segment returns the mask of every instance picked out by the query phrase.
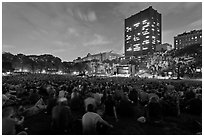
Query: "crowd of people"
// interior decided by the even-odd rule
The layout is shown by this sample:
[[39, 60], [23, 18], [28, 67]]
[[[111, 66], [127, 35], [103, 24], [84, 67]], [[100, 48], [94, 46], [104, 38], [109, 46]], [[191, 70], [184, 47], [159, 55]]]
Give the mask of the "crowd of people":
[[[174, 51], [170, 51], [172, 52], [156, 52], [151, 55], [147, 56], [146, 59], [147, 60], [146, 67], [151, 73], [159, 75], [164, 74], [164, 72], [171, 72], [171, 75], [175, 75], [176, 77], [177, 73], [178, 65], [180, 65], [180, 74], [182, 77], [195, 78], [200, 78], [201, 76], [201, 71], [198, 75], [197, 72], [197, 67], [195, 66], [202, 66], [202, 64], [198, 64], [198, 61], [196, 61], [196, 57], [197, 53], [188, 55], [186, 54], [179, 56], [175, 56], [171, 55], [174, 54]], [[167, 74], [165, 75], [170, 75], [168, 74]]]
[[[22, 126], [25, 118], [38, 114], [42, 112], [51, 117], [51, 123], [50, 127], [52, 130], [53, 134], [73, 134], [73, 126], [78, 122], [81, 126], [81, 134], [109, 134], [110, 129], [115, 127], [110, 122], [105, 120], [105, 117], [110, 117], [117, 122], [122, 117], [127, 117], [131, 118], [135, 113], [134, 108], [137, 107], [143, 109], [144, 113], [138, 118], [138, 122], [143, 122], [150, 124], [161, 124], [165, 116], [177, 117], [182, 113], [189, 113], [193, 115], [201, 116], [202, 110], [202, 89], [201, 84], [195, 83], [183, 83], [159, 81], [157, 80], [151, 81], [147, 79], [135, 78], [126, 78], [110, 77], [106, 78], [96, 77], [84, 78], [71, 76], [59, 75], [33, 74], [23, 75], [2, 77], [2, 133], [7, 135], [16, 134], [27, 134], [25, 127]], [[79, 118], [73, 117], [76, 112], [82, 113], [82, 117]]]

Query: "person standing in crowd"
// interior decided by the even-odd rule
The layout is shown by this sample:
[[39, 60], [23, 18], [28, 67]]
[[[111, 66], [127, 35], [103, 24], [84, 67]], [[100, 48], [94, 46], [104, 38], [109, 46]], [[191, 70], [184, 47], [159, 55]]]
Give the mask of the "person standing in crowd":
[[148, 93], [144, 92], [146, 91], [140, 90], [139, 95], [139, 100], [141, 105], [143, 106], [147, 104], [149, 100], [149, 98]]
[[51, 114], [52, 110], [54, 107], [55, 105], [56, 107], [57, 102], [57, 98], [55, 93], [50, 93], [49, 96], [48, 100], [47, 109], [46, 107], [47, 114]]
[[96, 105], [99, 106], [100, 106], [101, 102], [101, 98], [99, 93], [98, 92], [94, 92], [92, 95], [96, 102]]
[[69, 133], [71, 132], [72, 116], [70, 108], [67, 105], [67, 99], [65, 98], [59, 98], [58, 101], [58, 105], [53, 108], [52, 113], [52, 122], [51, 126], [54, 131], [59, 134]]
[[145, 106], [146, 110], [146, 112], [147, 120], [151, 123], [160, 123], [162, 118], [162, 108], [160, 103], [159, 102], [159, 98], [155, 96], [152, 96], [150, 99], [149, 103]]
[[116, 105], [112, 95], [110, 94], [109, 93], [105, 101], [105, 115], [112, 116], [114, 116], [117, 123], [118, 119], [118, 118], [116, 110]]
[[87, 113], [84, 114], [82, 118], [82, 124], [83, 134], [87, 135], [91, 135], [98, 134], [99, 131], [97, 131], [99, 125], [102, 124], [108, 127], [113, 128], [113, 126], [101, 118], [101, 116], [94, 112], [94, 106], [91, 104], [90, 103], [87, 107]]
[[79, 91], [78, 93], [78, 89], [74, 88], [76, 89], [73, 89], [73, 93], [72, 91], [71, 96], [70, 104], [71, 110], [79, 110], [80, 109], [82, 104], [83, 104], [83, 102], [80, 97], [81, 97]]
[[131, 90], [130, 91], [128, 95], [129, 99], [134, 102], [135, 105], [139, 104], [138, 103], [138, 91], [134, 88]]

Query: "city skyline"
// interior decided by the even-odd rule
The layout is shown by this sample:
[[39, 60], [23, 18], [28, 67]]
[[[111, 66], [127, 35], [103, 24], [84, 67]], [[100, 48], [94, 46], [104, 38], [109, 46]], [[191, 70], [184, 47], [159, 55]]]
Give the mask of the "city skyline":
[[116, 53], [124, 54], [124, 19], [145, 9], [151, 6], [162, 14], [162, 43], [169, 43], [173, 45], [173, 37], [186, 31], [190, 31], [196, 29], [202, 29], [202, 2], [182, 2], [178, 3], [156, 2], [151, 3], [145, 2], [109, 3], [89, 2], [79, 2], [75, 3], [71, 2], [63, 3], [38, 3], [40, 2], [32, 3], [4, 3], [2, 5], [2, 51], [9, 52], [13, 54], [22, 53], [27, 55], [36, 54], [51, 54], [60, 58], [65, 61], [70, 61], [75, 59], [78, 57], [84, 57], [89, 53], [93, 54], [112, 50]]

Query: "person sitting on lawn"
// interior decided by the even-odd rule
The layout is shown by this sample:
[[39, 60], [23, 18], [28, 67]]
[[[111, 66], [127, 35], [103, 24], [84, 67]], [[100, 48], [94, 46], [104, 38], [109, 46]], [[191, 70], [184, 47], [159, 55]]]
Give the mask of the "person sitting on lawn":
[[100, 115], [94, 112], [94, 106], [91, 104], [90, 103], [87, 107], [87, 111], [89, 111], [83, 115], [82, 120], [82, 124], [83, 134], [88, 135], [100, 134], [98, 133], [101, 132], [96, 129], [99, 129], [99, 126], [101, 126], [101, 124], [106, 126], [112, 128], [113, 126], [104, 120], [102, 119]]

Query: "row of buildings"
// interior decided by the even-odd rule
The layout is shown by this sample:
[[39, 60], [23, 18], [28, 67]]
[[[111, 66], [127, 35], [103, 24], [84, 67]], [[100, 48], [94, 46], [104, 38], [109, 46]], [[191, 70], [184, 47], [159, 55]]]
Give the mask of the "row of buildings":
[[[151, 6], [146, 9], [140, 12], [125, 19], [125, 41], [124, 39], [125, 43], [124, 42], [125, 48], [125, 57], [128, 58], [134, 56], [136, 57], [150, 53], [154, 53], [155, 51], [166, 50], [170, 50], [173, 48], [171, 44], [166, 43], [162, 44], [162, 16], [158, 11], [154, 9]], [[174, 48], [177, 49], [181, 49], [189, 45], [196, 44], [202, 44], [202, 30], [194, 30], [189, 32], [185, 32], [174, 37]]]
[[[124, 41], [125, 49], [124, 47], [125, 58], [137, 57], [140, 56], [145, 55], [149, 53], [153, 53], [156, 51], [162, 51], [162, 50], [166, 51], [173, 49], [173, 46], [167, 43], [162, 43], [162, 15], [158, 11], [154, 9], [151, 6], [146, 9], [140, 12], [125, 19], [124, 37]], [[189, 32], [185, 32], [174, 37], [174, 49], [180, 49], [193, 44], [202, 44], [202, 30], [194, 30]], [[81, 59], [75, 61], [84, 61], [96, 59], [100, 61], [103, 61], [107, 59], [110, 60], [123, 56], [118, 54], [110, 52], [103, 52], [105, 53], [100, 53], [91, 55], [90, 53], [85, 57]]]
[[[124, 56], [122, 55], [110, 52], [106, 52], [95, 54], [90, 54], [90, 53], [86, 56], [85, 57], [74, 60], [74, 62], [79, 62], [97, 60], [100, 62], [102, 62], [106, 60], [121, 59], [126, 59], [128, 60], [132, 58], [137, 58], [139, 61], [142, 56], [143, 56], [159, 51], [168, 51], [173, 49], [173, 45], [166, 43], [162, 43], [162, 14], [157, 11], [150, 6], [146, 9], [141, 11], [140, 12], [125, 19], [124, 36]], [[174, 37], [174, 49], [176, 50], [181, 49], [189, 45], [195, 44], [199, 44], [202, 45], [202, 30], [194, 30], [189, 32], [185, 32]], [[129, 70], [130, 68], [132, 66], [129, 66]], [[131, 70], [135, 70], [133, 69], [131, 68]]]
[[113, 53], [112, 52], [112, 51], [108, 52], [104, 52], [95, 54], [92, 54], [88, 53], [87, 56], [83, 57], [84, 58], [79, 58], [73, 61], [76, 62], [74, 63], [87, 61], [98, 60], [96, 61], [102, 62], [106, 60], [111, 60], [116, 59], [122, 57], [122, 55], [121, 54]]

